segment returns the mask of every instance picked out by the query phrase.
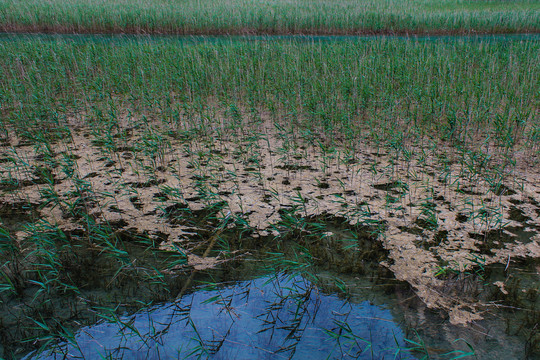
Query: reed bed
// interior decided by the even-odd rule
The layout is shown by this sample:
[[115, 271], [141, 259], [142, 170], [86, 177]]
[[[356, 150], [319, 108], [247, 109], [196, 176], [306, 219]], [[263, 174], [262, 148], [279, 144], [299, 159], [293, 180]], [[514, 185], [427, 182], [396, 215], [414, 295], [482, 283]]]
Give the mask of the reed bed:
[[[492, 264], [501, 264], [513, 270], [521, 259], [536, 261], [540, 207], [540, 188], [537, 182], [540, 145], [539, 93], [540, 45], [537, 41], [501, 41], [475, 40], [429, 41], [384, 39], [327, 42], [302, 39], [191, 41], [174, 39], [97, 37], [84, 41], [24, 38], [0, 42], [0, 260], [0, 307], [6, 314], [1, 330], [4, 356], [16, 358], [30, 350], [43, 350], [66, 340], [76, 347], [74, 329], [99, 317], [123, 326], [119, 312], [149, 307], [152, 302], [180, 299], [193, 281], [215, 284], [227, 274], [234, 278], [259, 266], [243, 259], [264, 260], [270, 271], [299, 274], [312, 280], [315, 266], [380, 282], [392, 276], [409, 284], [416, 294], [400, 293], [404, 298], [415, 298], [448, 312], [453, 325], [479, 320], [504, 304], [508, 330], [520, 322], [513, 332], [524, 337], [521, 353], [533, 357], [539, 353], [537, 291], [507, 272], [498, 286], [489, 279]], [[449, 359], [475, 355], [475, 339], [469, 338], [447, 349]], [[429, 359], [431, 350], [416, 337], [408, 348]], [[337, 280], [332, 286], [347, 296], [347, 286]]]
[[530, 143], [533, 150], [538, 136], [538, 104], [539, 44], [535, 41], [501, 42], [450, 41], [424, 42], [380, 39], [372, 41], [314, 43], [286, 40], [269, 43], [265, 41], [237, 41], [220, 43], [129, 40], [120, 40], [107, 43], [81, 43], [66, 41], [20, 41], [0, 43], [3, 124], [40, 124], [44, 121], [51, 124], [74, 113], [88, 113], [95, 104], [114, 104], [140, 112], [146, 112], [157, 118], [174, 122], [181, 114], [218, 106], [268, 110], [276, 115], [292, 117], [296, 121], [348, 136], [376, 136], [385, 140], [399, 128], [403, 139], [412, 134], [428, 134], [443, 139], [467, 141], [489, 137], [500, 142], [511, 140], [500, 138], [512, 133], [512, 141], [522, 140]]
[[43, 1], [33, 0], [27, 1], [1, 0], [0, 5], [0, 31], [83, 33], [103, 33], [107, 32], [153, 34], [373, 34], [407, 33], [411, 34], [436, 33], [442, 34], [469, 33], [510, 33], [539, 32], [540, 9], [535, 0], [499, 1], [432, 0], [338, 1], [319, 0], [315, 1], [300, 0], [290, 1], [248, 1], [162, 0], [149, 2], [140, 0], [87, 1], [77, 0], [67, 3], [61, 0]]

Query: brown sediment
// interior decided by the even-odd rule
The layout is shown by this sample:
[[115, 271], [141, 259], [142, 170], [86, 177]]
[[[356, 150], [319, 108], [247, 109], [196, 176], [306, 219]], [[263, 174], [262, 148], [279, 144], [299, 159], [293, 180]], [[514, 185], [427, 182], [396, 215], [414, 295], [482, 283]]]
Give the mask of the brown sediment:
[[[78, 210], [103, 223], [116, 224], [118, 231], [132, 229], [160, 239], [160, 248], [175, 251], [178, 246], [188, 254], [188, 263], [198, 270], [214, 266], [220, 259], [194, 253], [204, 241], [209, 241], [227, 212], [246, 221], [253, 236], [270, 238], [271, 234], [278, 235], [283, 212], [295, 209], [297, 216], [306, 219], [328, 214], [345, 219], [351, 225], [383, 224], [375, 236], [389, 253], [382, 263], [400, 280], [406, 281], [429, 307], [447, 310], [452, 324], [461, 324], [481, 319], [486, 306], [477, 302], [474, 296], [463, 291], [463, 283], [435, 276], [443, 268], [462, 272], [471, 271], [480, 259], [484, 265], [499, 263], [512, 265], [512, 258], [540, 258], [538, 204], [540, 200], [539, 168], [528, 166], [533, 159], [516, 151], [517, 166], [503, 176], [504, 191], [493, 190], [491, 183], [480, 174], [466, 174], [458, 160], [459, 154], [442, 141], [435, 149], [446, 153], [451, 164], [445, 171], [434, 157], [426, 160], [414, 155], [422, 153], [419, 144], [408, 144], [412, 158], [405, 159], [387, 151], [380, 153], [373, 144], [358, 143], [354, 151], [355, 162], [344, 157], [349, 145], [336, 137], [332, 151], [325, 155], [314, 145], [295, 133], [295, 146], [288, 148], [270, 120], [249, 126], [249, 131], [260, 135], [257, 140], [248, 141], [239, 134], [223, 125], [208, 134], [190, 139], [181, 139], [174, 135], [164, 138], [157, 156], [143, 155], [140, 141], [145, 131], [166, 134], [163, 124], [151, 123], [136, 127], [127, 120], [120, 125], [130, 129], [129, 150], [111, 153], [92, 142], [89, 128], [71, 125], [72, 138], [64, 143], [53, 144], [52, 158], [60, 164], [68, 153], [78, 178], [83, 179], [88, 188], [82, 192], [72, 177], [67, 176], [60, 166], [49, 169], [51, 181], [36, 181], [34, 169], [45, 164], [34, 146], [26, 145], [13, 135], [0, 153], [8, 147], [22, 159], [27, 159], [29, 167], [0, 161], [0, 177], [14, 180], [12, 187], [0, 189], [0, 202], [3, 207], [21, 208], [20, 203], [31, 204], [38, 217], [69, 231], [79, 228], [75, 214], [64, 206], [44, 203], [44, 189], [53, 189], [67, 205], [76, 193], [82, 200]], [[532, 229], [537, 233], [526, 240], [503, 228]], [[494, 231], [504, 235], [504, 240], [490, 237]], [[494, 166], [499, 160], [496, 154], [491, 154]]]

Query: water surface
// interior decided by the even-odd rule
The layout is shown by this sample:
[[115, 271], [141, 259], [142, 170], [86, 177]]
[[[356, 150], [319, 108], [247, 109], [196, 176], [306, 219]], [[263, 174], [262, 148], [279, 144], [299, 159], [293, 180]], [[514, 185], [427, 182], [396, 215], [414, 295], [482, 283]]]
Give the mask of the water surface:
[[404, 332], [396, 322], [389, 308], [374, 304], [367, 300], [355, 303], [333, 294], [326, 294], [312, 282], [299, 275], [293, 277], [282, 274], [195, 291], [182, 297], [179, 301], [162, 304], [134, 314], [117, 318], [113, 323], [105, 321], [79, 329], [72, 342], [60, 343], [57, 347], [37, 356], [26, 358], [44, 359], [82, 358], [93, 359], [107, 357], [129, 359], [166, 359], [208, 357], [215, 359], [343, 359], [351, 358], [366, 359], [415, 359], [408, 349]]
[[312, 43], [329, 42], [360, 42], [385, 39], [392, 40], [415, 41], [433, 41], [450, 42], [459, 41], [484, 42], [540, 41], [540, 34], [536, 33], [512, 34], [453, 35], [428, 35], [424, 36], [406, 35], [228, 35], [214, 36], [192, 35], [145, 35], [123, 34], [72, 34], [14, 33], [0, 33], [0, 42], [35, 40], [46, 41], [68, 41], [85, 43], [90, 42], [100, 43], [117, 42], [176, 42], [186, 44], [208, 43], [247, 42], [257, 42], [288, 41]]

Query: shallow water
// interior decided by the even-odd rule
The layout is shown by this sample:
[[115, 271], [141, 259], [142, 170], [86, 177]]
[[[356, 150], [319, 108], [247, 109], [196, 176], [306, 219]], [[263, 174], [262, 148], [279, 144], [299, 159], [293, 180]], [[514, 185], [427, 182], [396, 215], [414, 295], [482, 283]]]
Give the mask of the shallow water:
[[[506, 307], [504, 301], [491, 298], [495, 306], [484, 313], [485, 319], [467, 327], [451, 325], [442, 312], [430, 310], [405, 286], [394, 280], [338, 274], [331, 271], [316, 271], [316, 277], [310, 272], [268, 275], [245, 281], [212, 283], [205, 286], [197, 286], [178, 300], [159, 304], [136, 312], [119, 315], [115, 321], [101, 321], [77, 330], [70, 341], [63, 340], [40, 354], [32, 353], [24, 359], [75, 359], [79, 358], [146, 359], [206, 358], [219, 359], [345, 359], [349, 358], [370, 359], [495, 359], [536, 359], [537, 354], [527, 343], [536, 336], [533, 328], [523, 336], [527, 321], [522, 316], [536, 307], [521, 301], [514, 307]], [[511, 278], [518, 276], [519, 282], [513, 290], [520, 294], [523, 289], [538, 288], [538, 276], [533, 270], [534, 265], [530, 264], [531, 270], [515, 269], [512, 275], [499, 265], [486, 267], [486, 275], [491, 281], [506, 277], [508, 285], [512, 283]], [[244, 274], [251, 273], [248, 267]]]
[[195, 291], [182, 297], [179, 301], [162, 304], [132, 315], [123, 316], [116, 322], [103, 322], [80, 329], [75, 335], [75, 344], [65, 342], [49, 352], [29, 358], [38, 359], [60, 359], [65, 357], [93, 359], [104, 357], [131, 359], [166, 359], [208, 357], [215, 359], [278, 359], [282, 358], [309, 359], [357, 358], [362, 359], [416, 359], [406, 348], [405, 333], [397, 323], [388, 307], [374, 304], [370, 301], [350, 302], [333, 294], [325, 294], [314, 283], [299, 275], [292, 277], [281, 274]]

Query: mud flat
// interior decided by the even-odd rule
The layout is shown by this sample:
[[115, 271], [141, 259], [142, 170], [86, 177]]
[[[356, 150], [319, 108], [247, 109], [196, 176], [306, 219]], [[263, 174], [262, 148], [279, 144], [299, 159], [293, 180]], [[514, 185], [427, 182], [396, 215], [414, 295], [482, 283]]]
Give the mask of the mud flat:
[[[84, 306], [68, 296], [54, 299], [46, 281], [60, 286], [62, 294], [96, 288], [107, 289], [108, 304], [129, 294], [139, 302], [170, 299], [171, 293], [181, 294], [190, 270], [203, 272], [229, 262], [238, 263], [253, 256], [275, 263], [275, 269], [323, 266], [337, 273], [373, 278], [374, 270], [365, 264], [381, 264], [390, 276], [409, 285], [413, 296], [430, 309], [440, 311], [448, 326], [482, 324], [495, 316], [517, 312], [530, 326], [507, 325], [511, 332], [529, 337], [522, 353], [537, 351], [535, 325], [537, 320], [538, 240], [539, 189], [534, 171], [526, 171], [495, 188], [476, 174], [468, 180], [465, 165], [453, 161], [453, 150], [441, 148], [442, 164], [413, 156], [401, 160], [385, 150], [364, 144], [355, 149], [353, 156], [347, 157], [347, 149], [337, 145], [323, 153], [324, 146], [297, 137], [294, 150], [286, 148], [286, 137], [299, 135], [281, 133], [268, 123], [257, 125], [258, 138], [239, 141], [223, 128], [220, 136], [207, 137], [168, 135], [162, 139], [168, 144], [157, 157], [146, 156], [141, 148], [146, 133], [165, 133], [150, 123], [143, 127], [130, 123], [124, 148], [109, 155], [89, 128], [80, 127], [72, 131], [70, 141], [49, 145], [46, 154], [13, 138], [2, 166], [9, 169], [9, 182], [4, 182], [1, 212], [6, 239], [12, 240], [12, 256], [3, 269], [13, 285], [6, 290], [15, 292], [28, 307], [12, 317], [19, 322], [37, 299], [51, 297], [50, 311], [58, 318], [58, 301], [86, 309], [103, 301], [101, 296], [84, 295]], [[525, 267], [534, 280], [524, 287], [520, 271]], [[421, 154], [423, 149], [411, 149], [411, 154]], [[145, 261], [152, 251], [153, 262]], [[13, 300], [3, 306], [13, 306]]]

